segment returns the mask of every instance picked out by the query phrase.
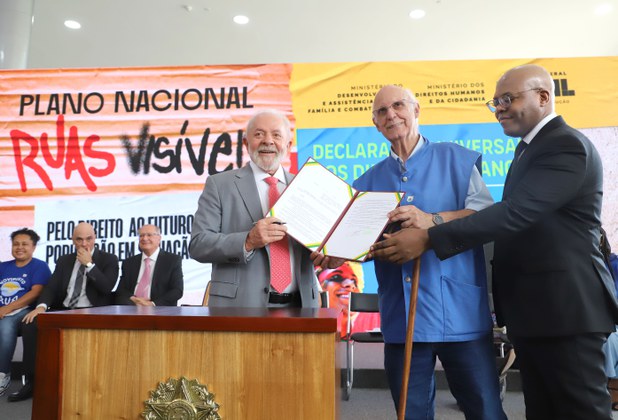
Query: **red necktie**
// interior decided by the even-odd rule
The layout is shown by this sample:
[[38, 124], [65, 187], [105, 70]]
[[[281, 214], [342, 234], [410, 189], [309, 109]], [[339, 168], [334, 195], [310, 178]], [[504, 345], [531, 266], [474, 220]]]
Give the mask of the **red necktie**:
[[[287, 235], [284, 238], [276, 242], [270, 243], [271, 283], [272, 287], [279, 293], [283, 292], [291, 282], [291, 271], [290, 256]], [[269, 177], [264, 179], [269, 185], [269, 206], [272, 207], [279, 197], [279, 192], [277, 187], [278, 179], [275, 177]]]
[[151, 270], [150, 266], [151, 262], [151, 258], [145, 258], [144, 261], [145, 267], [141, 278], [136, 289], [135, 296], [142, 298], [148, 298], [148, 288], [150, 284]]

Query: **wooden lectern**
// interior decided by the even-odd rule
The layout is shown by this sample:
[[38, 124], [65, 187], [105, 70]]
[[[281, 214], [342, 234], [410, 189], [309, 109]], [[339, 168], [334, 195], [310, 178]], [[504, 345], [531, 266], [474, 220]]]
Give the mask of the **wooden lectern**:
[[219, 407], [218, 412], [222, 419], [236, 420], [293, 419], [336, 419], [338, 410], [339, 372], [336, 366], [337, 312], [333, 309], [281, 309], [237, 308], [110, 306], [48, 313], [38, 315], [38, 343], [32, 419], [138, 419], [147, 407], [145, 403], [160, 383], [183, 377], [205, 385]]

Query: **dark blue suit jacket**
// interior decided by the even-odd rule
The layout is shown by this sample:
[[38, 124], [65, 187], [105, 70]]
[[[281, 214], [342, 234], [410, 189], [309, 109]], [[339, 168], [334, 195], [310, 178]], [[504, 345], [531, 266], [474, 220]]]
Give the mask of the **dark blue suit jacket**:
[[599, 251], [602, 193], [602, 166], [600, 156], [590, 141], [583, 134], [567, 125], [561, 117], [556, 117], [544, 126], [527, 147], [520, 159], [512, 165], [507, 176], [502, 201], [473, 215], [429, 229], [430, 242], [437, 255], [443, 259], [480, 244], [495, 241], [493, 265], [493, 292], [499, 324], [507, 326], [509, 335], [522, 336], [561, 336], [594, 332], [612, 332], [618, 319], [618, 306], [611, 277]]
[[[154, 269], [151, 287], [151, 300], [158, 306], [176, 306], [179, 299], [182, 297], [184, 284], [182, 268], [182, 260], [180, 256], [160, 249]], [[122, 275], [116, 293], [116, 304], [125, 305], [135, 305], [130, 299], [134, 294], [138, 279], [142, 256], [142, 252], [122, 262]]]

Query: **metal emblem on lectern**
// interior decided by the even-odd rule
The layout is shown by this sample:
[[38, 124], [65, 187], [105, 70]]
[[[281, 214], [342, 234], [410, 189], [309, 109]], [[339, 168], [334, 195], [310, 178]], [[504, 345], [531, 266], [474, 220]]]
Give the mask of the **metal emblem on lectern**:
[[196, 379], [190, 381], [183, 376], [179, 379], [175, 379], [171, 378], [165, 383], [160, 382], [155, 390], [150, 392], [150, 399], [144, 402], [146, 408], [142, 415], [145, 420], [220, 420], [221, 418], [218, 413], [219, 405], [215, 402], [213, 393], [208, 392], [206, 385], [200, 385]]

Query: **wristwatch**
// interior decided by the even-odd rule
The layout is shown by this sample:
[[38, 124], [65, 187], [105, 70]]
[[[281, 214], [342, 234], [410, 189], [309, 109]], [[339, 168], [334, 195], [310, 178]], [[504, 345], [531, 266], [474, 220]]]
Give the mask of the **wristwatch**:
[[442, 217], [439, 213], [432, 213], [432, 221], [434, 224], [435, 225], [439, 225], [444, 223], [444, 219]]
[[88, 269], [90, 269], [95, 265], [92, 261], [88, 263], [86, 265], [87, 270]]

